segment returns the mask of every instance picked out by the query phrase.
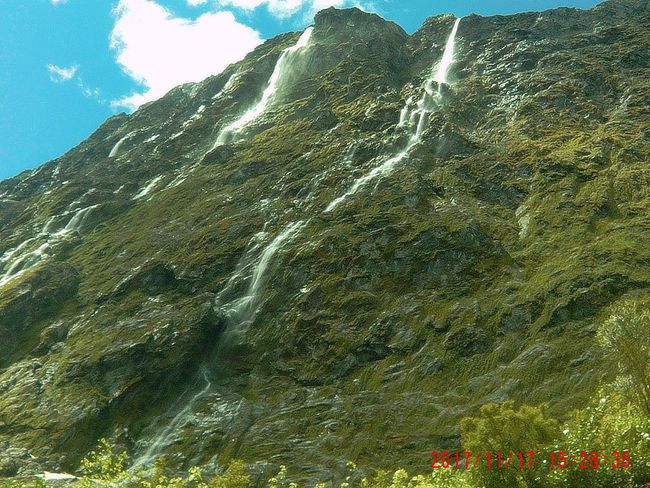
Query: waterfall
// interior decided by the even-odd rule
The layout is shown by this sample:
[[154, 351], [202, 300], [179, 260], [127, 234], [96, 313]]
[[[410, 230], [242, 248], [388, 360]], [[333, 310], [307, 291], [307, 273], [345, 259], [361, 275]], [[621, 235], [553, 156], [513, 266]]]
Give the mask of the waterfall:
[[274, 99], [280, 86], [282, 80], [290, 70], [294, 57], [307, 47], [313, 31], [313, 27], [309, 27], [303, 33], [298, 40], [296, 44], [283, 50], [277, 61], [272, 74], [263, 93], [261, 98], [256, 105], [221, 130], [212, 149], [224, 144], [240, 133], [247, 125], [255, 120], [263, 114]]
[[[250, 323], [256, 314], [267, 277], [267, 271], [273, 258], [286, 242], [295, 237], [300, 230], [306, 224], [302, 220], [291, 223], [266, 246], [252, 265], [252, 271], [249, 278], [250, 282], [244, 294], [222, 305], [227, 317], [225, 335], [237, 334], [245, 323]], [[171, 422], [156, 436], [146, 451], [138, 457], [132, 468], [145, 466], [152, 463], [162, 451], [166, 447], [171, 443], [175, 434], [191, 414], [195, 404], [209, 393], [211, 386], [207, 371], [208, 365], [203, 367], [201, 371], [205, 384], [204, 388], [195, 394], [175, 416]], [[231, 290], [245, 275], [250, 266], [246, 266], [246, 263], [241, 263], [237, 270], [217, 299], [217, 306], [224, 294]], [[253, 241], [266, 234], [263, 232], [253, 237]], [[254, 250], [258, 247], [254, 245]]]
[[[298, 220], [287, 224], [265, 247], [261, 244], [267, 237], [266, 228], [252, 238], [248, 248], [233, 274], [215, 300], [215, 306], [222, 310], [225, 316], [225, 328], [219, 347], [234, 335], [241, 334], [254, 319], [259, 310], [263, 294], [268, 281], [269, 269], [274, 259], [287, 243], [299, 234], [309, 221]], [[438, 105], [438, 100], [441, 96], [440, 85], [446, 83], [448, 70], [453, 63], [454, 43], [460, 19], [456, 19], [441, 59], [433, 73], [424, 83], [422, 96], [416, 103], [413, 97], [409, 98], [401, 112], [397, 130], [406, 132], [409, 138], [401, 151], [391, 157], [379, 158], [379, 164], [366, 174], [356, 180], [349, 190], [329, 204], [325, 211], [329, 212], [349, 196], [371, 181], [389, 174], [397, 164], [407, 158], [411, 150], [421, 139], [429, 115]], [[307, 47], [312, 33], [312, 28], [308, 28], [302, 35], [296, 44], [284, 50], [280, 56], [259, 102], [236, 120], [222, 129], [213, 148], [229, 141], [263, 113], [273, 101], [285, 75], [291, 66], [293, 57]], [[205, 381], [205, 387], [190, 398], [182, 409], [178, 410], [179, 399], [173, 409], [177, 412], [172, 421], [156, 435], [147, 449], [135, 462], [134, 467], [141, 467], [150, 463], [174, 440], [174, 436], [187, 420], [196, 404], [209, 393], [211, 386], [206, 370], [211, 365], [207, 363], [200, 373]], [[212, 360], [219, 357], [221, 349], [217, 349]], [[353, 148], [346, 157], [351, 157]], [[201, 380], [199, 375], [195, 384]]]
[[17, 247], [13, 249], [6, 251], [0, 259], [0, 264], [5, 264], [8, 262], [13, 260], [13, 258], [29, 245], [37, 239], [37, 237], [33, 237], [24, 241]]
[[148, 465], [154, 462], [163, 449], [171, 443], [173, 436], [190, 413], [195, 404], [208, 393], [212, 385], [206, 370], [202, 369], [202, 374], [204, 383], [204, 387], [191, 398], [154, 440], [145, 452], [137, 458], [133, 465], [132, 469]]
[[396, 155], [386, 160], [381, 164], [373, 169], [368, 173], [356, 180], [355, 182], [349, 190], [339, 197], [335, 199], [326, 207], [325, 212], [330, 212], [348, 197], [358, 191], [362, 186], [378, 177], [384, 176], [392, 172], [394, 166], [405, 158], [414, 143], [409, 143], [409, 145], [402, 151]]
[[132, 137], [135, 133], [135, 131], [131, 131], [133, 132], [130, 132], [125, 136], [120, 139], [113, 147], [110, 152], [108, 157], [112, 158], [117, 156], [117, 154], [122, 144], [127, 140]]
[[213, 101], [219, 98], [231, 90], [234, 85], [235, 82], [239, 79], [240, 75], [241, 74], [237, 72], [232, 75], [231, 75], [222, 89], [214, 95], [212, 97]]
[[27, 272], [30, 269], [48, 256], [47, 252], [51, 245], [46, 241], [33, 251], [23, 254], [14, 259], [8, 258], [7, 261], [0, 261], [4, 266], [9, 265], [7, 271], [3, 271], [2, 275], [0, 275], [0, 287], [4, 285]]
[[88, 207], [78, 210], [69, 221], [64, 228], [59, 234], [69, 233], [78, 230], [81, 226], [85, 220], [89, 212], [100, 205], [93, 205]]
[[[291, 223], [266, 246], [259, 256], [254, 265], [247, 290], [243, 295], [232, 300], [226, 303], [221, 306], [227, 315], [228, 323], [228, 332], [232, 333], [239, 326], [251, 321], [254, 317], [256, 313], [267, 276], [267, 270], [271, 261], [277, 252], [282, 248], [285, 243], [293, 238], [301, 229], [305, 225], [305, 221], [297, 221]], [[223, 295], [236, 283], [237, 279], [241, 277], [241, 273], [236, 273], [233, 280], [229, 282], [217, 299], [218, 304], [221, 300]]]
[[450, 66], [453, 62], [455, 39], [461, 18], [457, 18], [455, 22], [451, 33], [448, 39], [440, 62], [438, 68], [435, 80], [439, 85], [443, 84], [447, 84], [447, 74]]
[[[254, 319], [259, 307], [268, 276], [267, 272], [274, 257], [283, 248], [284, 244], [296, 236], [306, 224], [304, 221], [295, 221], [288, 224], [259, 254], [251, 263], [250, 252], [246, 253], [235, 272], [217, 298], [215, 305], [224, 311], [226, 318], [224, 337], [221, 342], [227, 342], [229, 337], [241, 333], [242, 329]], [[292, 66], [295, 56], [307, 47], [313, 31], [311, 27], [306, 29], [294, 45], [282, 51], [260, 100], [240, 117], [222, 129], [212, 149], [227, 142], [242, 131], [247, 125], [261, 116], [275, 99], [278, 90]], [[202, 370], [206, 386], [192, 397], [167, 426], [154, 439], [148, 448], [134, 463], [134, 467], [141, 467], [152, 462], [172, 440], [173, 436], [186, 420], [196, 403], [208, 393], [211, 387], [206, 371]], [[244, 280], [249, 280], [245, 292], [229, 300], [223, 299]], [[148, 194], [158, 182], [159, 178], [153, 180], [133, 198], [136, 199]], [[224, 88], [218, 93], [217, 97], [229, 89], [239, 75], [235, 74], [229, 80]], [[252, 238], [254, 242], [267, 234], [263, 231]], [[260, 246], [255, 242], [251, 251], [256, 251]]]
[[[448, 83], [447, 78], [448, 71], [454, 60], [454, 53], [455, 39], [461, 18], [457, 18], [447, 41], [442, 57], [434, 74], [423, 83], [423, 94], [419, 101], [413, 107], [413, 97], [409, 98], [400, 113], [400, 117], [396, 130], [406, 130], [409, 136], [408, 140], [404, 148], [397, 154], [387, 158], [378, 158], [380, 163], [369, 172], [357, 179], [349, 189], [342, 195], [336, 198], [326, 207], [325, 212], [331, 212], [348, 197], [354, 194], [361, 188], [371, 181], [389, 174], [394, 170], [395, 166], [407, 157], [414, 146], [420, 142], [429, 116], [438, 106], [441, 96], [441, 86]], [[432, 86], [434, 82], [438, 85], [435, 91]]]
[[[49, 257], [52, 247], [67, 239], [72, 232], [78, 231], [88, 215], [88, 213], [100, 205], [93, 205], [75, 211], [69, 210], [61, 214], [49, 218], [44, 224], [40, 232], [35, 236], [24, 241], [14, 249], [5, 252], [0, 258], [0, 287], [24, 274], [35, 266]], [[72, 213], [72, 217], [65, 226], [57, 232], [52, 232], [56, 220]], [[29, 246], [36, 241], [40, 241], [40, 245], [34, 249], [29, 250]], [[80, 202], [76, 201], [68, 206], [73, 207]]]
[[142, 198], [150, 193], [157, 185], [163, 177], [163, 175], [156, 177], [149, 181], [145, 185], [137, 194], [132, 197], [133, 200], [137, 200]]

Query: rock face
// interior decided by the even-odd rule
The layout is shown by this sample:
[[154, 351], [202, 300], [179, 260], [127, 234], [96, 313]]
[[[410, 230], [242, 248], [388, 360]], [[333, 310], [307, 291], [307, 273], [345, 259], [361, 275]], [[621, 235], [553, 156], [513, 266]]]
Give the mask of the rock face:
[[[558, 415], [582, 404], [599, 380], [599, 354], [593, 343], [595, 326], [613, 301], [628, 293], [647, 293], [650, 276], [650, 51], [650, 7], [646, 0], [612, 0], [588, 11], [569, 9], [495, 17], [468, 16], [460, 22], [446, 85], [432, 81], [454, 23], [453, 16], [431, 17], [412, 37], [390, 22], [360, 11], [328, 9], [318, 14], [306, 46], [295, 46], [300, 34], [287, 34], [266, 42], [241, 62], [200, 83], [181, 86], [131, 115], [113, 116], [82, 144], [38, 169], [0, 183], [0, 440], [19, 454], [0, 461], [0, 476], [18, 473], [26, 452], [49, 470], [72, 468], [100, 436], [112, 437], [142, 463], [162, 453], [183, 464], [219, 465], [234, 457], [268, 468], [285, 463], [302, 476], [338, 480], [350, 459], [365, 467], [425, 467], [431, 449], [458, 446], [458, 420], [488, 401], [549, 402]], [[259, 105], [274, 75], [276, 84], [265, 105], [226, 145], [215, 144], [222, 129]], [[399, 112], [421, 98], [428, 109], [417, 135]]]

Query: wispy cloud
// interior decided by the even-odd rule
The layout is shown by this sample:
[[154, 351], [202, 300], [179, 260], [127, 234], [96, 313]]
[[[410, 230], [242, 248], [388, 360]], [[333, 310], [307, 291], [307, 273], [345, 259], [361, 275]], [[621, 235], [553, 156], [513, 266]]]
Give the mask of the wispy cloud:
[[50, 0], [53, 5], [64, 4], [62, 3], [67, 3], [68, 0]]
[[113, 106], [134, 109], [142, 104], [160, 97], [175, 86], [187, 82], [200, 81], [210, 75], [219, 73], [228, 65], [241, 59], [261, 42], [258, 32], [236, 20], [231, 12], [208, 12], [194, 20], [177, 17], [153, 0], [120, 0], [114, 11], [116, 21], [110, 37], [110, 44], [116, 55], [116, 60], [124, 72], [143, 87], [144, 92], [131, 94], [113, 102]]
[[67, 68], [58, 66], [53, 64], [48, 64], [47, 67], [51, 81], [55, 83], [62, 83], [74, 80], [84, 97], [93, 99], [102, 104], [106, 103], [106, 100], [102, 99], [100, 88], [93, 88], [87, 85], [83, 79], [79, 74], [79, 65], [74, 65]]
[[198, 6], [206, 4], [209, 1], [207, 0], [186, 0], [188, 5], [191, 6]]
[[77, 73], [79, 66], [75, 65], [67, 68], [58, 66], [53, 64], [48, 64], [47, 67], [51, 81], [58, 83], [62, 83], [71, 80]]
[[107, 101], [101, 98], [101, 92], [99, 88], [91, 88], [79, 77], [77, 81], [77, 84], [82, 93], [84, 97], [94, 99], [103, 105]]

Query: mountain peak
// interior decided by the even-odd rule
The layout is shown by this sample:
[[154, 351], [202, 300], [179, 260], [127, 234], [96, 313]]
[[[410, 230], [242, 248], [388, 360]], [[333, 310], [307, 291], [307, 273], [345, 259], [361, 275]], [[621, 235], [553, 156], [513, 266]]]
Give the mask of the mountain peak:
[[600, 12], [604, 12], [621, 16], [638, 15], [650, 13], [650, 3], [646, 0], [607, 0], [594, 8], [595, 11]]
[[380, 22], [386, 22], [384, 19], [373, 13], [370, 13], [363, 11], [357, 7], [341, 9], [334, 7], [330, 7], [320, 11], [315, 15], [314, 20], [316, 25], [332, 24], [333, 23], [366, 22], [369, 20]]
[[317, 13], [314, 18], [314, 23], [317, 30], [328, 29], [343, 29], [365, 27], [384, 28], [388, 27], [393, 30], [398, 30], [405, 33], [401, 27], [393, 22], [385, 20], [377, 14], [366, 12], [356, 7], [341, 9], [330, 7]]

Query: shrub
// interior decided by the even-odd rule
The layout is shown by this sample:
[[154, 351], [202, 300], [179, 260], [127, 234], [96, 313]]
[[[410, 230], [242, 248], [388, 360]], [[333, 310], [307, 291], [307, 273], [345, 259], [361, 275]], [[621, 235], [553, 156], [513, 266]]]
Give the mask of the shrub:
[[208, 485], [209, 488], [247, 488], [251, 482], [250, 476], [246, 472], [244, 463], [242, 461], [234, 460], [230, 462], [230, 463], [227, 469], [223, 475], [219, 475], [212, 479]]
[[[575, 412], [572, 418], [567, 423], [563, 437], [556, 449], [574, 453], [587, 452], [596, 452], [601, 456], [606, 455], [610, 464], [594, 469], [565, 468], [562, 472], [565, 487], [634, 487], [650, 481], [650, 419], [638, 405], [629, 401], [626, 396], [615, 390], [606, 391], [603, 389], [586, 408]], [[630, 452], [632, 465], [629, 469], [615, 469], [611, 467], [614, 452], [618, 452], [620, 457], [624, 451]]]
[[137, 480], [141, 488], [186, 488], [186, 483], [184, 479], [177, 477], [168, 477], [166, 473], [166, 464], [165, 459], [161, 458], [156, 461], [153, 474], [150, 479], [140, 478]]
[[[505, 459], [512, 454], [525, 453], [532, 451], [539, 453], [546, 452], [562, 436], [559, 423], [547, 415], [547, 407], [523, 405], [517, 409], [512, 401], [500, 404], [487, 404], [480, 408], [480, 416], [464, 418], [461, 422], [461, 436], [464, 449], [473, 453], [493, 453], [501, 452]], [[478, 484], [487, 487], [545, 486], [549, 484], [542, 467], [532, 470], [525, 468], [520, 470], [518, 458], [517, 462], [511, 463], [509, 467], [496, 468], [493, 466], [489, 469], [486, 462], [479, 462], [477, 467], [467, 470]], [[539, 460], [535, 460], [534, 466], [539, 466]]]
[[450, 469], [438, 470], [427, 476], [421, 475], [411, 477], [405, 470], [401, 469], [394, 472], [392, 476], [385, 471], [378, 471], [373, 477], [365, 478], [361, 481], [360, 488], [472, 488], [474, 486], [463, 472]]
[[117, 481], [122, 479], [127, 475], [125, 467], [128, 457], [126, 452], [115, 453], [107, 439], [101, 438], [97, 448], [89, 453], [87, 457], [82, 460], [81, 465], [81, 470], [86, 477], [94, 480], [108, 482]]
[[626, 301], [614, 308], [612, 315], [600, 326], [597, 337], [599, 342], [605, 350], [617, 363], [619, 367], [618, 389], [633, 402], [637, 404], [646, 414], [650, 416], [650, 310], [637, 302], [631, 301]]
[[90, 453], [81, 463], [81, 467], [84, 477], [79, 483], [80, 488], [89, 488], [95, 486], [113, 486], [117, 484], [128, 486], [138, 486], [142, 488], [247, 488], [251, 482], [250, 478], [246, 472], [244, 463], [236, 460], [232, 461], [224, 473], [206, 482], [199, 467], [191, 467], [186, 478], [181, 477], [172, 477], [167, 474], [167, 467], [164, 458], [160, 458], [156, 462], [152, 473], [146, 476], [140, 471], [128, 472], [125, 467], [128, 456], [126, 452], [115, 453], [113, 448], [106, 439], [101, 439], [97, 448]]

